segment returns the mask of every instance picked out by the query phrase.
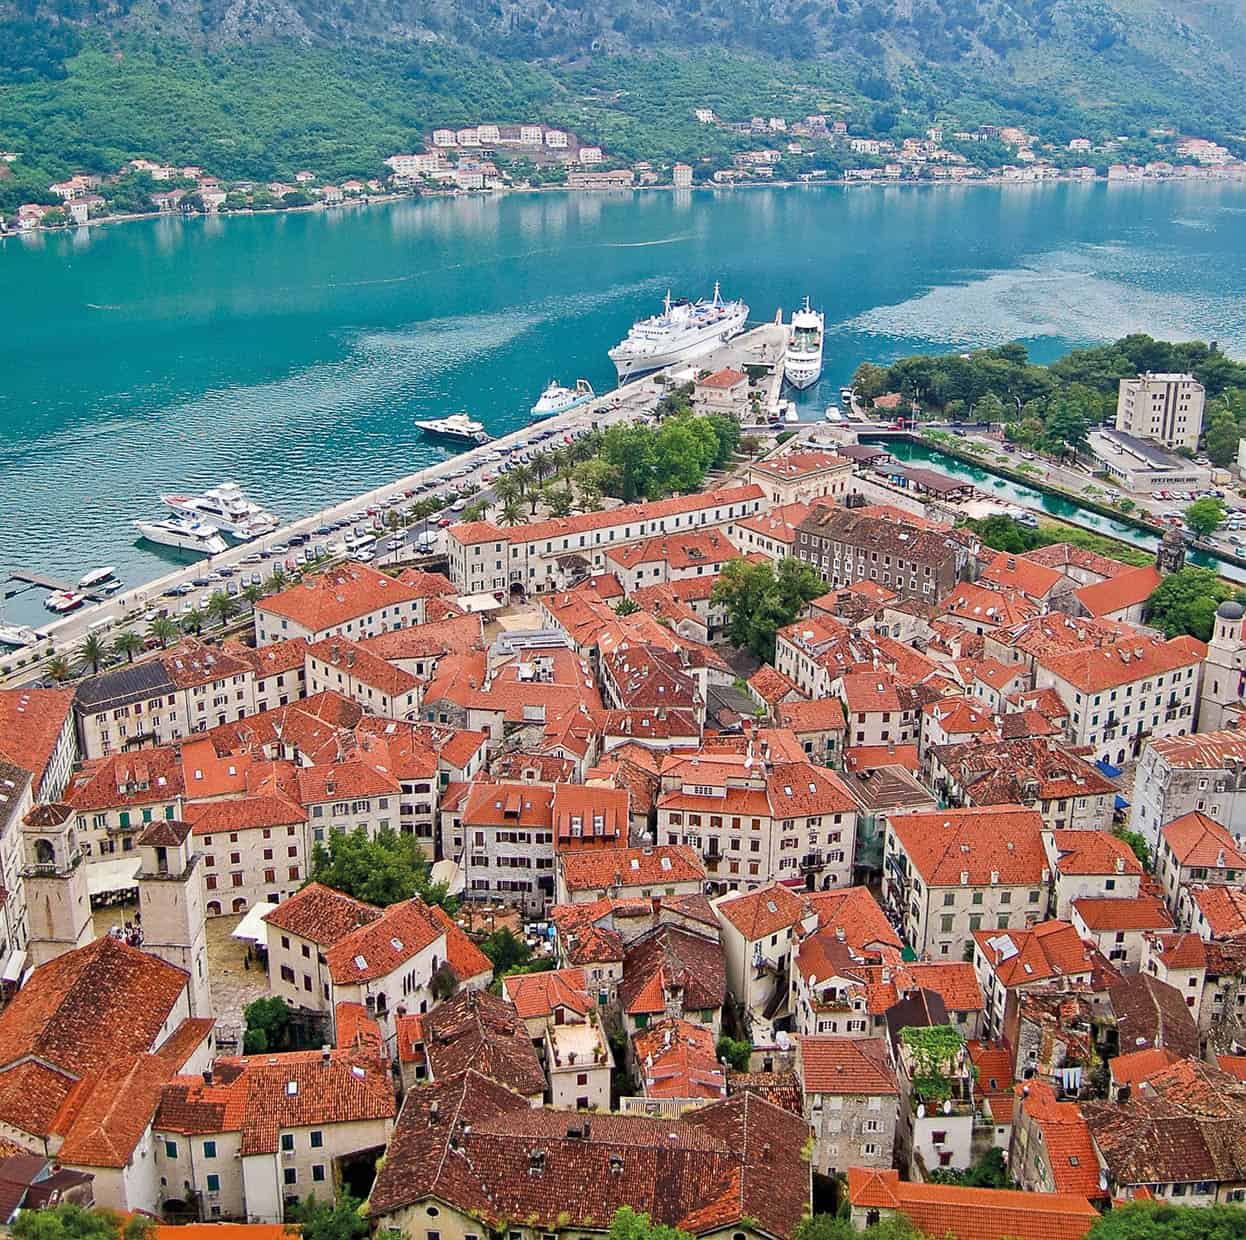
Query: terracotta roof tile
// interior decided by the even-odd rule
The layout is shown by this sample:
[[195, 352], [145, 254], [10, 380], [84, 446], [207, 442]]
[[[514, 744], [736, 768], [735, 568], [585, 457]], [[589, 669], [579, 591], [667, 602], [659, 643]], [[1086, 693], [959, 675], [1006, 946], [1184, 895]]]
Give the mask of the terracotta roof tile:
[[1176, 859], [1183, 866], [1214, 868], [1246, 869], [1246, 856], [1239, 852], [1233, 836], [1219, 823], [1200, 811], [1192, 811], [1170, 822], [1162, 828], [1161, 833]]
[[779, 882], [748, 892], [728, 894], [715, 902], [716, 913], [738, 930], [747, 943], [756, 942], [781, 930], [793, 927], [811, 913], [806, 901]]
[[1094, 966], [1093, 953], [1070, 923], [1052, 919], [1027, 930], [1016, 929], [972, 932], [976, 945], [1002, 985], [1008, 988], [1030, 985], [1053, 978], [1090, 977]]
[[586, 976], [584, 970], [578, 967], [534, 973], [512, 975], [502, 979], [503, 997], [513, 1004], [520, 1018], [525, 1020], [553, 1015], [555, 1007], [564, 1007], [585, 1016], [593, 1007], [586, 990]]
[[291, 620], [314, 634], [396, 605], [409, 603], [421, 596], [416, 590], [363, 564], [351, 563], [314, 574], [278, 593], [264, 598], [257, 605], [255, 610]]
[[704, 881], [706, 869], [694, 849], [681, 845], [660, 845], [640, 848], [598, 848], [564, 852], [558, 858], [567, 892], [579, 892], [616, 887], [658, 887], [668, 884]]
[[341, 986], [384, 977], [436, 942], [445, 932], [422, 900], [415, 898], [387, 907], [378, 918], [367, 921], [327, 948], [325, 955], [330, 976], [335, 984]]
[[421, 1022], [425, 1052], [433, 1078], [439, 1080], [451, 1077], [470, 1068], [525, 1096], [542, 1095], [545, 1088], [545, 1076], [526, 1028], [513, 1005], [485, 991], [462, 990], [423, 1016]]
[[619, 997], [625, 1011], [634, 1015], [661, 1012], [667, 1007], [663, 995], [672, 988], [681, 989], [684, 1011], [718, 1010], [726, 996], [725, 963], [721, 944], [711, 939], [671, 926], [661, 926], [627, 947], [624, 957], [623, 981], [619, 988]]
[[804, 1091], [808, 1094], [899, 1095], [895, 1073], [889, 1062], [884, 1041], [879, 1038], [851, 1038], [818, 1035], [797, 1038], [798, 1052]]
[[1126, 843], [1105, 831], [1058, 830], [1051, 833], [1056, 856], [1056, 869], [1063, 875], [1095, 876], [1120, 874], [1140, 876], [1143, 872], [1141, 864], [1132, 850]]
[[1200, 664], [1206, 653], [1206, 645], [1193, 637], [1182, 636], [1166, 640], [1156, 637], [1137, 636], [1102, 648], [1077, 650], [1041, 657], [1039, 665], [1083, 692], [1095, 693]]
[[1018, 885], [1041, 882], [1046, 863], [1041, 841], [1042, 819], [1039, 811], [1016, 805], [1001, 805], [982, 808], [957, 809], [902, 815], [890, 821], [890, 828], [927, 886], [961, 885], [961, 873], [968, 874], [969, 885]]
[[714, 1036], [710, 1028], [669, 1016], [634, 1034], [633, 1040], [634, 1054], [640, 1073], [644, 1097], [716, 1100], [727, 1095], [726, 1073], [717, 1060]]
[[264, 921], [270, 926], [285, 930], [323, 946], [331, 946], [346, 937], [362, 925], [378, 920], [381, 916], [381, 910], [318, 882], [313, 881], [281, 903], [264, 917]]
[[71, 715], [75, 696], [74, 689], [22, 689], [0, 689], [0, 758], [32, 773], [32, 786], [38, 792], [59, 739]]
[[1072, 907], [1090, 931], [1125, 931], [1148, 930], [1165, 931], [1173, 928], [1172, 919], [1162, 901], [1151, 895], [1141, 895], [1134, 898], [1083, 898], [1074, 900]]

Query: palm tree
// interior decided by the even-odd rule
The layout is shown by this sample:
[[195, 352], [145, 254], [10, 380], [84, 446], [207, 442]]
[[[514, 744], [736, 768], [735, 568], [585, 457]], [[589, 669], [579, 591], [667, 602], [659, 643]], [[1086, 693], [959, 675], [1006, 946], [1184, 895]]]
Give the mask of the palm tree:
[[502, 524], [511, 527], [526, 521], [526, 517], [519, 496], [514, 496], [502, 504], [498, 514]]
[[113, 649], [118, 658], [125, 657], [128, 662], [133, 662], [135, 655], [143, 649], [143, 640], [134, 630], [126, 630], [118, 635], [113, 642]]
[[591, 459], [599, 453], [601, 445], [601, 434], [595, 431], [574, 440], [568, 449], [570, 456], [578, 463]]
[[253, 608], [264, 596], [264, 590], [262, 586], [254, 582], [247, 585], [242, 592], [242, 595]]
[[574, 495], [568, 487], [556, 488], [551, 486], [544, 489], [543, 495], [551, 516], [559, 518], [569, 516], [574, 506]]
[[505, 473], [498, 478], [493, 487], [494, 492], [499, 503], [504, 505], [510, 501], [519, 498], [522, 492], [519, 485], [511, 473]]
[[512, 480], [518, 488], [520, 494], [526, 494], [534, 481], [534, 471], [527, 465], [519, 464], [507, 473], [507, 477]]
[[72, 677], [72, 671], [66, 656], [58, 654], [50, 658], [46, 665], [46, 671], [49, 678], [56, 683], [62, 683]]
[[531, 455], [531, 471], [539, 484], [549, 474], [553, 473], [554, 467], [551, 453], [545, 450], [538, 450]]
[[184, 631], [199, 635], [204, 623], [204, 614], [197, 608], [193, 608], [182, 615], [181, 624]]
[[97, 634], [89, 634], [82, 644], [80, 651], [83, 669], [89, 665], [93, 673], [97, 673], [101, 664], [106, 656], [106, 650], [102, 638]]
[[552, 449], [549, 454], [551, 466], [551, 473], [556, 477], [564, 475], [569, 476], [572, 463], [569, 452], [562, 449]]
[[207, 614], [222, 628], [234, 614], [236, 607], [234, 598], [225, 591], [214, 591], [206, 603]]
[[179, 629], [177, 623], [171, 618], [167, 616], [158, 616], [149, 623], [148, 628], [149, 635], [158, 639], [162, 648], [167, 646], [170, 641], [176, 640], [179, 635]]
[[275, 592], [279, 591], [286, 585], [287, 579], [286, 575], [282, 568], [279, 566], [274, 568], [272, 573], [267, 580], [266, 587], [267, 592]]

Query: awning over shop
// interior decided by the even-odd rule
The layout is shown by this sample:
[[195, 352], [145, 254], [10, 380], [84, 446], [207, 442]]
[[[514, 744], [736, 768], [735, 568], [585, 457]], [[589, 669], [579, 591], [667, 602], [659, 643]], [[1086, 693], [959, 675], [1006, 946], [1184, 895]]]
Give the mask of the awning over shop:
[[138, 855], [128, 856], [95, 862], [88, 864], [86, 870], [88, 893], [90, 897], [105, 896], [137, 887], [137, 876], [142, 862]]
[[232, 932], [230, 936], [254, 943], [267, 949], [267, 925], [263, 918], [278, 906], [268, 902], [259, 902], [248, 910], [236, 928]]

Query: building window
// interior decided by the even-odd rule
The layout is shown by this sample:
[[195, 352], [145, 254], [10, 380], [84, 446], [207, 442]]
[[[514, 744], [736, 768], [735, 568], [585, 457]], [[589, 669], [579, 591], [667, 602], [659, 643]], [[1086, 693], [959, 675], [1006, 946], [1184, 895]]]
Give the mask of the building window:
[[283, 1133], [281, 1136], [281, 1148], [283, 1152], [290, 1152], [294, 1150], [294, 1135], [291, 1133]]
[[314, 1182], [325, 1182], [325, 1166], [322, 1164], [315, 1164], [312, 1168], [312, 1178]]
[[168, 1159], [175, 1159], [178, 1157], [178, 1148], [176, 1142], [169, 1140], [165, 1140], [165, 1154]]
[[206, 1158], [215, 1158], [218, 1154], [215, 1140], [205, 1140], [203, 1147], [203, 1156]]
[[323, 1145], [323, 1132], [319, 1130], [313, 1130], [310, 1134], [310, 1144], [311, 1148], [321, 1148]]
[[284, 1169], [283, 1176], [284, 1184], [288, 1186], [297, 1184], [297, 1172], [296, 1168], [291, 1167]]
[[220, 1180], [218, 1174], [208, 1174], [206, 1178], [206, 1183], [207, 1191], [212, 1192], [218, 1192], [220, 1187]]

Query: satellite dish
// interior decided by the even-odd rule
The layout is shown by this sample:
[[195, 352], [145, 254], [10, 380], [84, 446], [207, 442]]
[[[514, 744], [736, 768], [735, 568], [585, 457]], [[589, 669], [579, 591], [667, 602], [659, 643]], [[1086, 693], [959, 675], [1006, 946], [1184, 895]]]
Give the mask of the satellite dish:
[[917, 1119], [925, 1119], [926, 1111], [924, 1104], [919, 1104], [917, 1108]]
[[952, 1103], [950, 1099], [944, 1101], [943, 1108], [944, 1115], [950, 1115], [952, 1112]]

